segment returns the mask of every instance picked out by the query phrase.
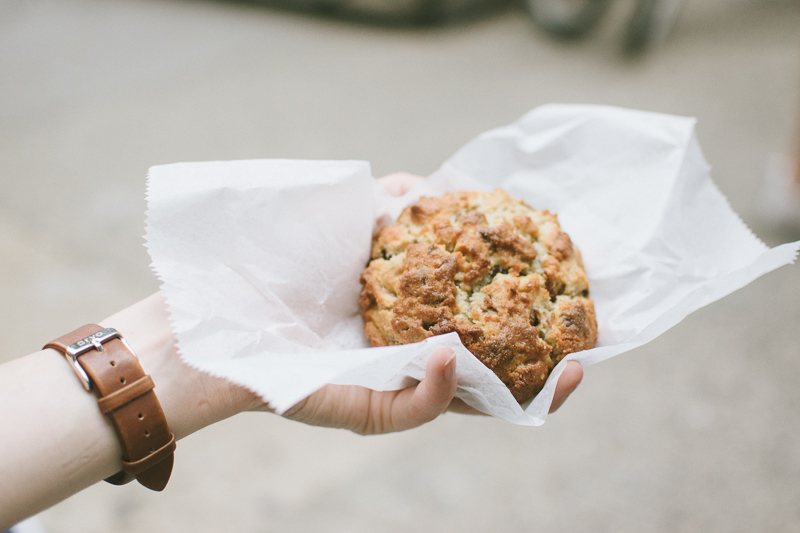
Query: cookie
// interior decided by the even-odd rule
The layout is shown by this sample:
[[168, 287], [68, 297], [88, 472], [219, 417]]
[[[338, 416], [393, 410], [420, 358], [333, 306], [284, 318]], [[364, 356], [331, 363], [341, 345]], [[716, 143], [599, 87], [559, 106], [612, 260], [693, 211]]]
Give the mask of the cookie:
[[451, 192], [440, 198], [423, 198], [403, 211], [397, 221], [380, 229], [373, 238], [370, 262], [360, 277], [363, 288], [359, 299], [365, 334], [372, 347], [418, 342], [435, 335], [457, 331], [463, 344], [505, 383], [517, 401], [524, 404], [541, 390], [551, 370], [565, 355], [594, 347], [598, 335], [593, 301], [589, 297], [589, 284], [578, 250], [560, 227], [555, 214], [536, 210], [499, 189], [492, 192]]

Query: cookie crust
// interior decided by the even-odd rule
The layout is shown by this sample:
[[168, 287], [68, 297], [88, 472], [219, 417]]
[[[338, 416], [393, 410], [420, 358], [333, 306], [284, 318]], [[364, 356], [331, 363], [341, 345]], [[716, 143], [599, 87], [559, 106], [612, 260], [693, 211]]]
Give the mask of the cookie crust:
[[435, 335], [457, 331], [463, 344], [506, 384], [517, 401], [522, 403], [534, 397], [542, 388], [551, 370], [567, 354], [594, 347], [597, 337], [597, 326], [593, 302], [589, 297], [589, 285], [579, 252], [559, 226], [556, 215], [545, 211], [537, 211], [521, 201], [512, 199], [504, 190], [497, 189], [493, 192], [451, 192], [440, 198], [423, 198], [403, 211], [395, 223], [385, 226], [374, 235], [370, 263], [361, 275], [362, 290], [360, 303], [365, 335], [373, 347], [418, 342]]

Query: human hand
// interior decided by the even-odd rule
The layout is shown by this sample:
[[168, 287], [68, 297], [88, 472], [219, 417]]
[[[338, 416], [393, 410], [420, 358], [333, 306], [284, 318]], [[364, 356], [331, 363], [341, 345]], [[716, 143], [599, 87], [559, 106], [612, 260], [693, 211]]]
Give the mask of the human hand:
[[[452, 350], [443, 347], [432, 354], [426, 366], [426, 377], [416, 386], [397, 391], [375, 391], [357, 386], [327, 385], [288, 410], [283, 417], [313, 425], [348, 429], [361, 434], [374, 434], [405, 430], [421, 425], [432, 420], [445, 411], [467, 414], [483, 414], [454, 396], [456, 391], [456, 361]], [[579, 363], [570, 360], [559, 378], [549, 412], [557, 410], [577, 387], [582, 379], [583, 371]], [[406, 193], [412, 186], [423, 178], [407, 173], [394, 173], [379, 179], [390, 195], [400, 196]]]
[[[343, 428], [365, 435], [395, 432], [413, 428], [433, 420], [446, 411], [480, 415], [484, 414], [469, 406], [460, 399], [454, 397], [456, 390], [456, 360], [452, 350], [448, 348], [441, 348], [432, 354], [426, 366], [426, 376], [419, 384], [397, 391], [375, 391], [359, 386], [327, 385], [289, 409], [283, 416], [289, 419], [317, 426]], [[551, 414], [559, 408], [580, 383], [583, 373], [581, 365], [571, 360], [558, 380], [550, 410]]]
[[453, 351], [448, 348], [441, 348], [433, 353], [427, 362], [425, 378], [418, 385], [395, 391], [374, 391], [360, 386], [342, 385], [327, 385], [289, 409], [283, 416], [290, 419], [312, 425], [347, 429], [363, 435], [401, 431], [419, 426], [434, 419], [448, 408], [456, 391], [456, 360]]

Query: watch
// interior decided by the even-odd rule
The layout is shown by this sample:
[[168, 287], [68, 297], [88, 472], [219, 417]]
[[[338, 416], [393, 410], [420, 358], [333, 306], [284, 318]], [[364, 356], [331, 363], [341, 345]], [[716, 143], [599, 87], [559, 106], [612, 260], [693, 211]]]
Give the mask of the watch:
[[174, 435], [170, 432], [164, 412], [155, 394], [153, 379], [144, 372], [133, 350], [116, 329], [88, 324], [45, 345], [43, 349], [55, 349], [63, 355], [71, 365], [86, 391], [94, 391], [100, 411], [111, 420], [122, 447], [122, 471], [104, 480], [117, 486], [135, 480], [151, 490], [160, 491], [164, 489], [172, 473], [174, 453], [176, 447]]

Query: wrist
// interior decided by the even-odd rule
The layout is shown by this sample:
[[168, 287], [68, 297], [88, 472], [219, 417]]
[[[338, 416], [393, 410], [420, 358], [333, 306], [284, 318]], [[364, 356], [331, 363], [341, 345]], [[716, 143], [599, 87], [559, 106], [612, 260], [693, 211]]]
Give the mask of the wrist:
[[159, 292], [100, 322], [103, 327], [113, 327], [120, 332], [136, 353], [145, 372], [151, 376], [156, 386], [155, 391], [164, 410], [170, 428], [176, 438], [180, 439], [208, 425], [258, 405], [257, 397], [246, 389], [234, 385], [222, 378], [217, 378], [191, 367], [182, 361], [177, 351], [176, 343], [169, 321], [163, 294]]
[[187, 365], [179, 355], [167, 312], [167, 308], [163, 293], [158, 292], [102, 321], [101, 326], [116, 328], [125, 338], [136, 353], [145, 372], [151, 376], [156, 386], [155, 391], [167, 418], [167, 423], [178, 440], [202, 428], [245, 410], [257, 407], [260, 403], [256, 395], [244, 388], [234, 385], [225, 379], [216, 377]]

